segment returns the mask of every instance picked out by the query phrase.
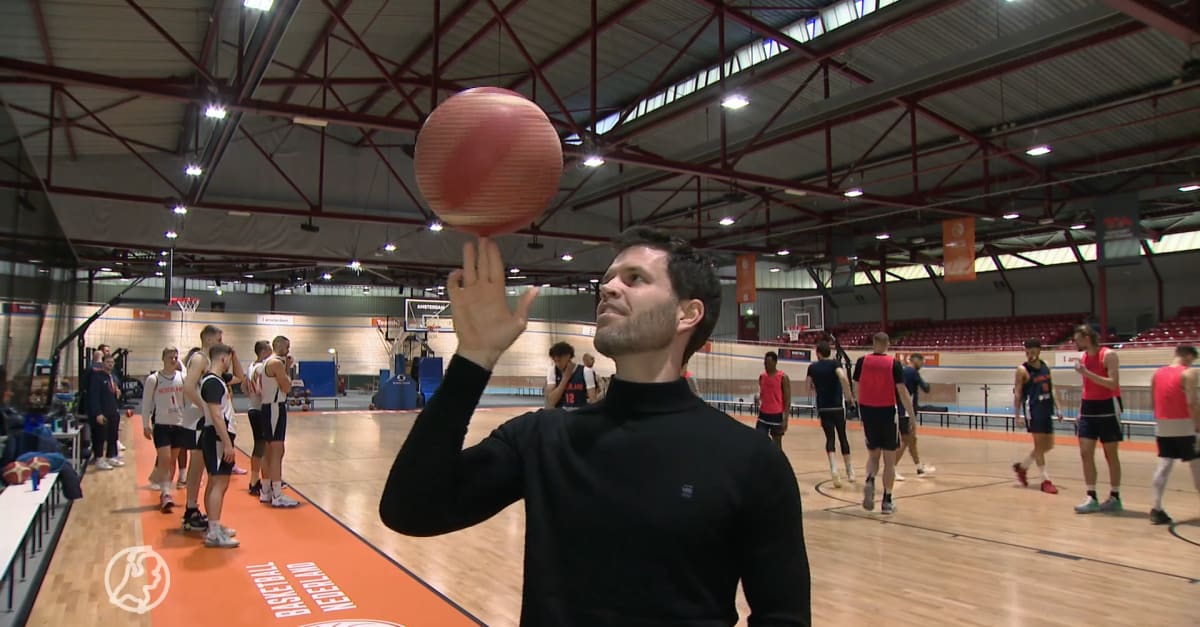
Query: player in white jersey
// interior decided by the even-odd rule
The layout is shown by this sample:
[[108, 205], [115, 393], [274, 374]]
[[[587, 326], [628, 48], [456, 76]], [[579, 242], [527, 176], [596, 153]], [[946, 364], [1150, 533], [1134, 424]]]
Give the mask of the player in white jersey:
[[180, 367], [177, 347], [167, 347], [162, 350], [162, 368], [148, 376], [143, 389], [142, 405], [143, 431], [146, 438], [153, 441], [157, 452], [156, 466], [151, 475], [151, 483], [160, 488], [160, 508], [163, 513], [170, 513], [175, 504], [171, 492], [176, 455], [187, 446], [186, 433], [183, 429], [183, 387], [185, 376]]
[[239, 546], [234, 530], [220, 523], [224, 498], [234, 466], [236, 429], [231, 394], [223, 375], [229, 371], [233, 357], [233, 349], [223, 344], [218, 344], [209, 350], [210, 369], [201, 380], [200, 393], [203, 400], [206, 420], [201, 433], [200, 442], [205, 468], [209, 476], [205, 492], [205, 505], [208, 516], [205, 545], [214, 548], [231, 548]]
[[272, 342], [273, 354], [264, 362], [261, 381], [262, 419], [267, 445], [263, 461], [264, 482], [260, 494], [260, 502], [269, 504], [275, 507], [296, 507], [298, 502], [282, 494], [282, 462], [287, 424], [287, 398], [291, 387], [290, 370], [290, 339], [278, 335]]
[[[185, 360], [186, 372], [183, 394], [190, 404], [185, 405], [183, 427], [188, 430], [189, 458], [186, 485], [186, 505], [183, 517], [183, 527], [185, 531], [199, 531], [208, 529], [207, 518], [200, 511], [198, 503], [200, 483], [204, 470], [204, 465], [199, 446], [199, 431], [205, 422], [206, 404], [200, 394], [200, 381], [210, 368], [209, 349], [222, 343], [223, 331], [212, 325], [206, 325], [200, 333], [201, 347], [192, 349]], [[235, 351], [231, 357], [232, 375], [228, 369], [221, 374], [229, 385], [243, 381], [245, 376]]]
[[270, 343], [264, 340], [260, 340], [255, 343], [254, 349], [256, 360], [249, 369], [247, 378], [243, 385], [249, 400], [247, 413], [253, 437], [253, 444], [249, 484], [249, 493], [253, 496], [259, 496], [261, 492], [261, 478], [263, 457], [267, 446], [266, 432], [263, 423], [261, 385], [262, 387], [262, 371], [265, 360], [273, 353]]

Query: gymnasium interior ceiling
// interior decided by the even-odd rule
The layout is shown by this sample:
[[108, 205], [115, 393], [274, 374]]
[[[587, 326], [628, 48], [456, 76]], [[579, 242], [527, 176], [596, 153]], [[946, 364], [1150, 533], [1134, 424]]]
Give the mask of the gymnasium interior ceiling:
[[[241, 0], [16, 0], [0, 3], [0, 96], [16, 133], [0, 141], [20, 145], [27, 161], [0, 160], [0, 186], [7, 196], [43, 194], [80, 268], [113, 266], [135, 275], [153, 274], [161, 250], [176, 248], [176, 276], [238, 280], [246, 274], [278, 286], [332, 274], [331, 282], [425, 286], [438, 282], [459, 259], [463, 235], [428, 229], [434, 217], [416, 189], [411, 152], [421, 121], [437, 103], [467, 86], [495, 85], [517, 90], [540, 104], [562, 134], [566, 159], [560, 192], [536, 223], [500, 240], [507, 259], [530, 284], [575, 285], [602, 271], [612, 256], [606, 242], [624, 227], [646, 223], [673, 231], [731, 263], [734, 254], [754, 252], [765, 264], [826, 267], [833, 242], [852, 242], [863, 266], [939, 263], [942, 220], [974, 215], [981, 255], [1091, 242], [1093, 202], [1115, 193], [1137, 193], [1144, 226], [1157, 234], [1200, 229], [1200, 192], [1181, 191], [1200, 177], [1200, 0], [579, 0], [275, 0], [268, 11], [247, 8]], [[732, 95], [749, 100], [743, 108], [721, 106]], [[213, 105], [225, 109], [221, 120], [205, 115]], [[1025, 152], [1039, 144], [1052, 148], [1048, 155]], [[30, 240], [9, 228], [3, 240]]]

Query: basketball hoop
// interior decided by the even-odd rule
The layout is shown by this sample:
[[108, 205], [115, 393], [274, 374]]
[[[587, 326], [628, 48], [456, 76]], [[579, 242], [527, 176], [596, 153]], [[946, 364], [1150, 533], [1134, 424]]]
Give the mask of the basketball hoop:
[[798, 342], [800, 335], [804, 332], [805, 328], [804, 326], [790, 326], [785, 328], [791, 342]]
[[440, 322], [440, 317], [434, 317], [430, 317], [426, 319], [426, 329], [428, 336], [430, 339], [438, 337], [441, 325]]
[[199, 298], [191, 297], [174, 297], [170, 299], [170, 303], [179, 307], [182, 313], [193, 313], [197, 310], [200, 300]]

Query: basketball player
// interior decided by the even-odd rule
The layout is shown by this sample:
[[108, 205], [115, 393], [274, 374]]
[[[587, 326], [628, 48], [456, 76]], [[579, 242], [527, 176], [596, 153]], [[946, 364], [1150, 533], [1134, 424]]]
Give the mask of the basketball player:
[[873, 352], [857, 359], [852, 379], [858, 384], [858, 405], [868, 451], [868, 459], [862, 506], [869, 511], [874, 510], [875, 479], [882, 456], [884, 491], [881, 508], [882, 514], [892, 514], [897, 510], [891, 497], [895, 479], [896, 452], [899, 447], [900, 434], [897, 419], [896, 399], [910, 415], [914, 415], [911, 398], [905, 386], [902, 367], [899, 361], [887, 354], [890, 340], [886, 333], [880, 332], [873, 336]]
[[223, 377], [229, 371], [233, 357], [233, 350], [226, 345], [218, 344], [209, 349], [209, 370], [201, 381], [201, 396], [205, 403], [206, 418], [200, 438], [200, 446], [208, 476], [205, 492], [205, 506], [208, 513], [207, 529], [204, 540], [207, 547], [216, 548], [233, 548], [239, 546], [235, 531], [221, 524], [224, 497], [227, 490], [235, 459], [234, 441], [236, 436], [231, 393]]
[[525, 291], [513, 312], [505, 299], [506, 266], [494, 241], [464, 244], [464, 267], [450, 274], [449, 288], [458, 346], [440, 387], [418, 417], [392, 467], [380, 501], [380, 518], [389, 528], [408, 535], [434, 536], [476, 525], [522, 498], [527, 512], [522, 625], [729, 625], [735, 621], [739, 578], [756, 625], [811, 625], [810, 576], [804, 540], [798, 484], [786, 456], [770, 441], [693, 395], [679, 373], [684, 360], [704, 345], [719, 316], [721, 289], [712, 263], [684, 241], [638, 226], [616, 240], [617, 255], [600, 284], [595, 347], [616, 362], [616, 371], [604, 401], [575, 410], [539, 409], [505, 422], [477, 444], [463, 448], [470, 420], [496, 363], [524, 331], [537, 290]]
[[600, 383], [600, 378], [598, 374], [595, 370], [595, 357], [590, 353], [585, 353], [582, 357], [582, 362], [585, 368], [585, 380], [588, 390], [595, 388], [595, 398], [592, 402], [600, 400], [603, 396], [604, 390]]
[[818, 360], [809, 366], [806, 379], [808, 385], [814, 394], [816, 408], [825, 437], [825, 448], [829, 463], [832, 480], [835, 487], [841, 487], [841, 481], [837, 466], [834, 441], [835, 433], [840, 445], [848, 481], [855, 482], [855, 476], [850, 456], [850, 447], [846, 432], [846, 418], [845, 403], [854, 404], [854, 398], [848, 375], [840, 362], [831, 358], [832, 351], [828, 340], [820, 340], [817, 344], [816, 349]]
[[[1120, 392], [1119, 375], [1119, 360], [1116, 352], [1101, 346], [1098, 332], [1089, 325], [1081, 325], [1075, 330], [1074, 339], [1078, 349], [1084, 352], [1082, 358], [1076, 360], [1075, 368], [1082, 378], [1082, 399], [1078, 419], [1078, 437], [1087, 492], [1086, 500], [1075, 508], [1076, 513], [1115, 512], [1123, 510], [1120, 495], [1121, 469], [1118, 451], [1123, 435], [1120, 422], [1120, 413], [1116, 399]], [[1109, 470], [1111, 489], [1108, 499], [1099, 504], [1096, 489], [1097, 471], [1094, 458], [1097, 440], [1101, 442]]]
[[175, 505], [172, 494], [173, 472], [175, 468], [175, 459], [180, 450], [186, 447], [185, 433], [183, 429], [183, 395], [184, 375], [179, 369], [178, 348], [167, 347], [162, 350], [162, 368], [150, 374], [144, 384], [141, 410], [144, 436], [154, 442], [157, 455], [155, 468], [151, 476], [151, 483], [158, 486], [160, 493], [160, 510], [164, 513], [170, 513]]
[[1158, 463], [1153, 479], [1154, 503], [1150, 513], [1151, 522], [1156, 525], [1169, 524], [1173, 522], [1164, 510], [1162, 500], [1169, 475], [1176, 458], [1189, 465], [1196, 490], [1200, 493], [1200, 452], [1197, 439], [1200, 432], [1200, 396], [1197, 392], [1198, 373], [1192, 367], [1198, 356], [1198, 350], [1192, 345], [1181, 345], [1176, 350], [1172, 363], [1156, 371], [1151, 381], [1151, 394], [1153, 399], [1158, 453]]
[[[1051, 494], [1057, 494], [1058, 490], [1051, 480], [1046, 467], [1045, 455], [1054, 448], [1054, 429], [1053, 420], [1056, 415], [1061, 421], [1049, 365], [1040, 358], [1041, 342], [1037, 339], [1029, 339], [1024, 343], [1026, 360], [1022, 365], [1017, 367], [1014, 388], [1014, 401], [1015, 423], [1017, 427], [1026, 427], [1033, 438], [1034, 448], [1025, 459], [1013, 464], [1013, 470], [1022, 486], [1028, 486], [1027, 471], [1035, 462], [1042, 474], [1041, 491]], [[1022, 417], [1022, 408], [1026, 409], [1027, 419]]]
[[[567, 342], [558, 342], [550, 348], [549, 353], [552, 363], [548, 370], [545, 388], [545, 407], [575, 409], [596, 401], [597, 389], [594, 384], [595, 373], [585, 366], [574, 363], [574, 348]], [[590, 380], [587, 374], [591, 371]]]
[[283, 494], [282, 475], [282, 461], [285, 451], [285, 441], [288, 418], [287, 399], [292, 383], [290, 376], [290, 340], [283, 336], [277, 336], [272, 341], [271, 346], [273, 353], [263, 362], [261, 380], [261, 427], [267, 443], [262, 462], [263, 483], [259, 494], [260, 502], [279, 508], [297, 507], [299, 502]]
[[[932, 466], [927, 466], [921, 463], [917, 445], [917, 417], [915, 413], [906, 413], [903, 403], [898, 406], [901, 443], [896, 455], [898, 465], [907, 449], [916, 465], [918, 476], [927, 476], [937, 469]], [[909, 356], [910, 365], [903, 367], [904, 384], [908, 395], [911, 399], [911, 404], [914, 410], [919, 407], [919, 394], [923, 391], [928, 394], [932, 387], [919, 375], [924, 363], [924, 357], [917, 352]], [[906, 479], [897, 470], [895, 479], [902, 482]]]
[[263, 365], [272, 352], [271, 344], [264, 340], [260, 340], [255, 343], [254, 349], [256, 360], [249, 369], [248, 376], [244, 386], [249, 400], [247, 415], [251, 428], [253, 439], [249, 485], [249, 494], [253, 496], [261, 496], [261, 478], [263, 457], [267, 446], [266, 427], [263, 423], [262, 407], [263, 403], [261, 390]]
[[[208, 352], [212, 347], [223, 343], [223, 330], [213, 325], [206, 325], [200, 332], [201, 347], [191, 349], [185, 360], [186, 371], [183, 392], [190, 405], [185, 406], [183, 425], [189, 460], [186, 477], [186, 498], [183, 525], [184, 531], [202, 531], [208, 529], [208, 519], [199, 509], [199, 490], [205, 467], [199, 445], [200, 432], [206, 420], [207, 405], [201, 395], [201, 379], [209, 371], [210, 363]], [[228, 369], [221, 375], [230, 384], [244, 381], [245, 375], [235, 351], [232, 356], [232, 374]]]
[[772, 350], [764, 355], [764, 372], [759, 375], [759, 394], [760, 404], [756, 430], [767, 435], [781, 448], [782, 439], [788, 428], [787, 413], [790, 407], [790, 381], [786, 374], [777, 370], [778, 356]]

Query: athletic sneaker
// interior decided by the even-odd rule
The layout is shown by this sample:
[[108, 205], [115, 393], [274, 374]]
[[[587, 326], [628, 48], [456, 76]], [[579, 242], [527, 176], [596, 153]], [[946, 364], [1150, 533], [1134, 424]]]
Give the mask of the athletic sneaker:
[[199, 509], [188, 508], [183, 515], [183, 531], [206, 531], [208, 528], [208, 522], [207, 517], [202, 514]]
[[1041, 491], [1050, 494], [1058, 494], [1058, 489], [1051, 481], [1047, 479], [1042, 482], [1040, 487]]
[[1099, 510], [1102, 512], [1119, 512], [1123, 510], [1123, 506], [1121, 500], [1116, 497], [1110, 496], [1106, 501], [1099, 505]]
[[918, 476], [926, 476], [930, 475], [936, 471], [936, 467], [932, 466], [927, 466], [923, 464], [917, 466], [917, 472]]
[[896, 507], [893, 501], [883, 501], [881, 508], [881, 514], [892, 514], [896, 512]]
[[277, 494], [272, 496], [270, 503], [272, 507], [281, 508], [290, 508], [298, 506], [299, 502], [281, 494]]
[[842, 485], [839, 473], [835, 472], [832, 473], [832, 480], [834, 488], [841, 488]]
[[847, 467], [847, 478], [850, 483], [856, 482], [856, 476], [853, 468]]
[[244, 475], [248, 472], [246, 469], [236, 466], [232, 470], [232, 474], [237, 475]]
[[262, 486], [260, 490], [259, 497], [260, 503], [266, 504], [270, 504], [272, 500], [272, 492], [269, 486]]
[[113, 468], [106, 459], [99, 459], [94, 463], [94, 467], [98, 470], [112, 470]]
[[213, 530], [206, 533], [204, 541], [206, 546], [212, 548], [235, 548], [241, 545], [239, 541], [227, 535], [223, 527], [218, 526]]
[[874, 508], [874, 503], [873, 499], [875, 490], [874, 480], [869, 480], [864, 483], [862, 507], [866, 510], [871, 512]]
[[233, 538], [237, 536], [237, 532], [236, 529], [230, 528], [222, 524], [219, 526], [226, 536]]
[[175, 503], [170, 493], [162, 493], [160, 499], [160, 511], [163, 513], [171, 513]]
[[1094, 513], [1100, 511], [1100, 506], [1096, 499], [1089, 497], [1083, 502], [1075, 507], [1075, 512], [1078, 514]]
[[1028, 486], [1027, 473], [1027, 469], [1023, 468], [1019, 462], [1013, 464], [1012, 468], [1017, 477], [1018, 480], [1022, 486]]
[[122, 467], [126, 465], [119, 457], [115, 457], [108, 460], [109, 464], [114, 467]]
[[906, 481], [906, 477], [900, 474], [898, 470], [895, 473], [895, 481]]
[[253, 496], [260, 496], [262, 487], [261, 481], [259, 481], [249, 486], [249, 494]]
[[1150, 518], [1153, 525], [1173, 524], [1173, 520], [1169, 517], [1165, 511], [1160, 509], [1152, 509], [1150, 512]]
[[176, 489], [186, 489], [186, 479], [181, 479], [176, 482]]

